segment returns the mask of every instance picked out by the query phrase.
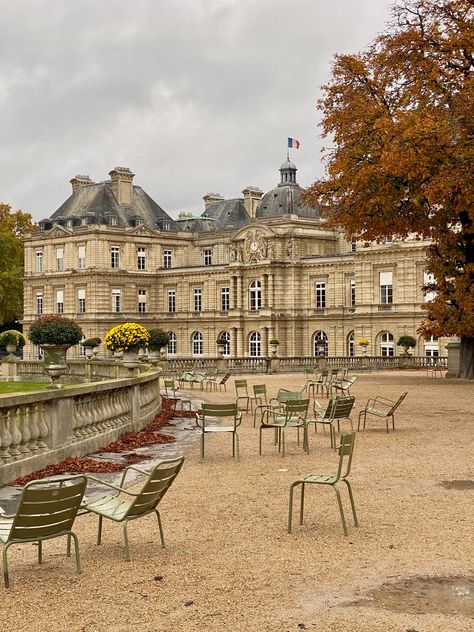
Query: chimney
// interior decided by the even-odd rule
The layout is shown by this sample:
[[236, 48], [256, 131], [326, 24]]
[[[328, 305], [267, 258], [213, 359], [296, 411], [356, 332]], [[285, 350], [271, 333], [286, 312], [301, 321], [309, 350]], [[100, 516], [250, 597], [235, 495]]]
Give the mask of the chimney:
[[73, 193], [80, 187], [94, 184], [94, 183], [90, 178], [88, 175], [77, 175], [71, 179], [70, 182], [72, 186], [72, 189]]
[[204, 202], [205, 210], [207, 210], [208, 206], [214, 202], [224, 200], [223, 196], [221, 194], [217, 193], [207, 193], [203, 198]]
[[132, 202], [132, 194], [133, 178], [135, 174], [132, 173], [129, 168], [123, 167], [116, 167], [109, 172], [111, 179], [111, 185], [112, 191], [119, 205], [125, 205], [130, 206]]
[[248, 213], [251, 218], [255, 218], [257, 208], [263, 196], [263, 192], [257, 187], [253, 186], [248, 186], [242, 191], [244, 198], [244, 205]]

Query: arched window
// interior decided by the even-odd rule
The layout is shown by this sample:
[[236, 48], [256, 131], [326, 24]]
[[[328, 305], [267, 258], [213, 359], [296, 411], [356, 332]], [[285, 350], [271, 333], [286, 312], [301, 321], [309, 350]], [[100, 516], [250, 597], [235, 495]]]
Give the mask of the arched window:
[[261, 308], [262, 302], [262, 297], [261, 284], [259, 280], [254, 280], [249, 287], [249, 309], [252, 311], [257, 311]]
[[223, 357], [224, 356], [229, 356], [230, 354], [230, 333], [225, 331], [223, 331], [219, 333], [218, 338], [219, 338], [226, 341], [224, 347]]
[[320, 356], [327, 357], [328, 355], [328, 339], [327, 334], [323, 331], [316, 331], [313, 337], [313, 353], [316, 357]]
[[350, 358], [355, 356], [355, 338], [354, 331], [352, 331], [348, 334], [347, 339], [347, 354]]
[[386, 357], [390, 356], [394, 356], [394, 340], [393, 335], [389, 332], [383, 332], [380, 336], [380, 355]]
[[168, 349], [167, 351], [168, 355], [176, 355], [177, 351], [177, 338], [175, 333], [170, 331], [168, 334], [169, 336]]
[[194, 332], [192, 336], [192, 355], [195, 356], [202, 356], [203, 354], [203, 337], [201, 333], [199, 332]]
[[250, 357], [261, 357], [261, 337], [259, 332], [254, 331], [250, 333], [249, 340], [249, 353]]

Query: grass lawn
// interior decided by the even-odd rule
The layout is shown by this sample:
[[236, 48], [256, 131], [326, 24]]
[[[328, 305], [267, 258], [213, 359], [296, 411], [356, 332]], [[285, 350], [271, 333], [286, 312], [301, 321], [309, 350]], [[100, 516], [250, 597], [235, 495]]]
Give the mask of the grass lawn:
[[4, 394], [25, 392], [39, 390], [44, 390], [48, 386], [48, 382], [0, 382], [0, 395]]

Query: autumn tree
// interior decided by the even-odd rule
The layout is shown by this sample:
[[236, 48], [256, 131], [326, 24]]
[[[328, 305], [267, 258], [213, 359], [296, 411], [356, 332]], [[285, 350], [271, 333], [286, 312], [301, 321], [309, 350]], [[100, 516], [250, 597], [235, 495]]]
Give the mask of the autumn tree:
[[364, 51], [356, 55], [337, 55], [334, 60], [331, 80], [323, 89], [323, 97], [318, 104], [323, 113], [323, 135], [331, 140], [333, 147], [325, 153], [326, 177], [314, 183], [307, 193], [306, 200], [320, 207], [333, 225], [343, 225], [351, 238], [376, 241], [392, 236], [403, 239], [408, 237], [427, 240], [427, 270], [434, 275], [434, 283], [423, 288], [425, 292], [436, 292], [435, 298], [424, 305], [427, 313], [419, 332], [428, 335], [458, 335], [461, 340], [461, 377], [474, 378], [474, 279], [473, 154], [474, 101], [473, 96], [474, 0], [404, 0], [392, 5], [392, 20], [387, 29]]
[[20, 211], [12, 212], [10, 204], [0, 203], [0, 324], [22, 318], [23, 298], [23, 235], [35, 228], [30, 214]]

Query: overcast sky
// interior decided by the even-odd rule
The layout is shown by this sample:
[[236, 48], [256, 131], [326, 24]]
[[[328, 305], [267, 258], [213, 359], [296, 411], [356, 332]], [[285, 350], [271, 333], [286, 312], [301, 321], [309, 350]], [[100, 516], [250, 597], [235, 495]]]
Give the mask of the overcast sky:
[[389, 0], [0, 0], [0, 200], [31, 213], [36, 220], [50, 216], [71, 193], [70, 178], [77, 174], [87, 174], [95, 181], [105, 180], [113, 166], [128, 166], [136, 175], [134, 180], [174, 217], [180, 211], [202, 212], [204, 193], [217, 192], [228, 198], [239, 197], [244, 186], [255, 185], [267, 192], [279, 182], [278, 168], [285, 159], [287, 136], [301, 140], [301, 148], [290, 153], [298, 168], [297, 181], [305, 187], [324, 173], [321, 162], [320, 115], [315, 106], [320, 86], [328, 81], [334, 53], [360, 51], [382, 30], [389, 17]]

